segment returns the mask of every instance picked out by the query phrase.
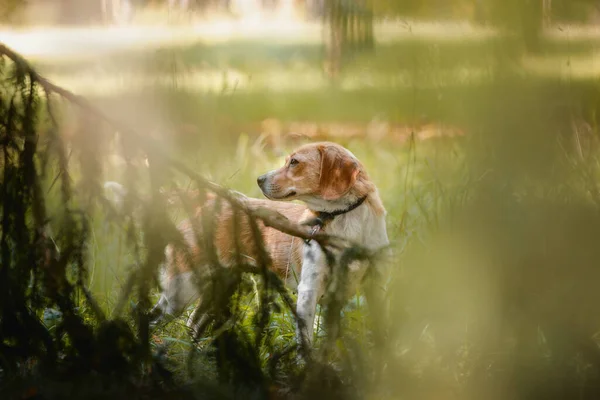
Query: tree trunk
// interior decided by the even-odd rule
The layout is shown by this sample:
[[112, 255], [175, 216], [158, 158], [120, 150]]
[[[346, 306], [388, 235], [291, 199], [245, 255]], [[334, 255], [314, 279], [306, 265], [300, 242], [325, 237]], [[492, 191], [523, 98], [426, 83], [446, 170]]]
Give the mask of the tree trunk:
[[325, 6], [325, 22], [328, 26], [329, 31], [326, 46], [326, 58], [325, 67], [326, 71], [331, 78], [335, 80], [341, 71], [343, 59], [348, 53], [363, 51], [372, 49], [374, 45], [373, 24], [373, 13], [368, 7], [366, 1], [356, 0], [327, 0]]
[[552, 20], [552, 0], [542, 0], [543, 2], [543, 8], [542, 12], [543, 16], [543, 24], [544, 28], [547, 28], [551, 26]]

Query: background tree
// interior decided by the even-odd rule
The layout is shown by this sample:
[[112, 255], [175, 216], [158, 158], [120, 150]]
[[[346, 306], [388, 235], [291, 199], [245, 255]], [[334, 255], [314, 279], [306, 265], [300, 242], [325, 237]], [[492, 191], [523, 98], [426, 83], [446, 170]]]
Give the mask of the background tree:
[[14, 13], [27, 4], [27, 0], [5, 0], [0, 3], [0, 22], [7, 21], [14, 15]]
[[352, 54], [373, 49], [374, 45], [373, 20], [373, 12], [371, 6], [367, 1], [361, 0], [328, 0], [325, 6], [325, 22], [328, 26], [329, 35], [326, 39], [326, 72], [334, 79], [337, 77], [342, 67], [343, 59]]

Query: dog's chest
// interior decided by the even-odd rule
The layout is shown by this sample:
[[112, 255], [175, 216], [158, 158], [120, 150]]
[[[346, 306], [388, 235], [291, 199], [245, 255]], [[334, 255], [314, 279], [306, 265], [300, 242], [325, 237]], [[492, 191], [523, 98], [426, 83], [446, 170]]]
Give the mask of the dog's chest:
[[[389, 244], [386, 230], [385, 217], [377, 215], [373, 212], [367, 206], [338, 217], [326, 226], [325, 233], [347, 239], [356, 244], [372, 250], [376, 250]], [[357, 290], [368, 268], [368, 262], [353, 261], [347, 266], [348, 272], [346, 286], [347, 293], [350, 294]]]
[[324, 232], [328, 234], [344, 238], [359, 245], [372, 249], [377, 249], [388, 244], [387, 234], [385, 224], [384, 216], [378, 216], [368, 207], [361, 207], [346, 214], [338, 216], [325, 227]]

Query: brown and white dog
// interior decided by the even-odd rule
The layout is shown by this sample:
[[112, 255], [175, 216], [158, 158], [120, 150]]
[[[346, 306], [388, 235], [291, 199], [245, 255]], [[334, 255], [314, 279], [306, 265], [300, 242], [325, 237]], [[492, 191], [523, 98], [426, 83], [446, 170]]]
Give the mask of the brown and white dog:
[[[257, 182], [267, 200], [248, 198], [244, 199], [250, 207], [266, 207], [279, 212], [294, 222], [316, 221], [322, 232], [344, 238], [375, 251], [389, 244], [385, 220], [386, 213], [375, 185], [369, 178], [363, 166], [353, 154], [342, 146], [328, 142], [303, 145], [286, 158], [284, 166], [258, 177]], [[265, 245], [272, 258], [272, 267], [291, 287], [298, 287], [297, 314], [305, 328], [298, 332], [301, 343], [311, 343], [313, 333], [313, 326], [317, 304], [327, 288], [330, 278], [330, 271], [323, 252], [319, 245], [313, 241], [307, 242], [280, 232], [272, 228], [260, 225]], [[202, 300], [202, 295], [193, 281], [192, 267], [189, 262], [189, 255], [169, 244], [165, 252], [166, 260], [162, 278], [163, 291], [154, 311], [159, 314], [179, 315], [190, 303]], [[218, 213], [213, 240], [222, 265], [235, 265], [235, 240], [232, 234], [234, 221], [232, 210], [224, 201]], [[248, 221], [240, 216], [238, 230], [240, 247], [246, 260], [255, 260], [257, 256]], [[190, 221], [186, 220], [178, 226], [192, 252], [195, 265], [206, 265], [207, 261], [199, 248]], [[356, 289], [367, 269], [367, 264], [356, 262], [349, 266], [348, 280], [348, 293]], [[214, 206], [214, 199], [210, 199], [196, 211], [198, 215]], [[306, 205], [289, 202], [297, 199]], [[191, 316], [188, 325], [194, 320]]]

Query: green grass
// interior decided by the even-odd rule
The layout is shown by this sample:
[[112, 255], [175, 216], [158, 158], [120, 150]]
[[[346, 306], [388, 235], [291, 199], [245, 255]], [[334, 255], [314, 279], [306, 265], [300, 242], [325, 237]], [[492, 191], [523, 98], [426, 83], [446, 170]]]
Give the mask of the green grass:
[[[291, 91], [303, 91], [328, 87], [328, 81], [321, 71], [324, 48], [319, 42], [299, 39], [294, 41], [271, 39], [237, 38], [227, 41], [211, 42], [200, 38], [195, 42], [169, 45], [155, 48], [148, 43], [146, 48], [104, 50], [108, 55], [103, 53], [95, 57], [41, 58], [36, 61], [41, 71], [77, 89], [92, 92], [102, 90], [99, 86], [110, 86], [119, 91], [118, 81], [124, 78], [129, 80], [129, 91], [132, 78], [146, 77], [138, 85], [152, 85], [152, 80], [161, 77], [168, 80], [170, 74], [177, 73], [190, 89], [203, 90], [209, 87], [232, 86], [237, 79], [237, 90], [254, 92], [268, 90]], [[449, 82], [455, 83], [458, 76], [464, 82], [487, 80], [490, 63], [500, 51], [518, 63], [522, 61], [523, 49], [517, 40], [488, 37], [480, 33], [474, 33], [461, 37], [445, 37], [443, 24], [435, 35], [424, 37], [415, 34], [389, 40], [381, 39], [373, 53], [353, 56], [346, 60], [345, 73], [338, 85], [343, 88], [388, 87], [399, 89], [414, 86], [444, 85]], [[567, 33], [561, 36], [549, 36], [543, 39], [539, 53], [525, 58], [536, 62], [522, 64], [521, 68], [532, 73], [544, 71], [544, 66], [553, 76], [560, 75], [561, 68], [552, 61], [558, 58], [593, 62], [598, 41], [595, 37], [571, 37]], [[584, 76], [597, 76], [598, 71], [593, 70]], [[222, 76], [228, 70], [230, 78]], [[88, 80], [92, 78], [96, 80], [96, 84]]]
[[[435, 205], [428, 194], [441, 186], [452, 185], [451, 181], [443, 181], [451, 176], [450, 171], [455, 164], [459, 166], [462, 152], [453, 141], [445, 139], [438, 143], [424, 142], [402, 145], [391, 142], [372, 143], [362, 140], [354, 140], [342, 143], [349, 149], [363, 162], [372, 179], [377, 184], [384, 202], [388, 210], [388, 228], [392, 243], [400, 243], [405, 235], [411, 235], [413, 230], [420, 230], [425, 222], [424, 214], [435, 214]], [[234, 147], [217, 145], [200, 151], [209, 153], [213, 156], [208, 160], [201, 156], [188, 159], [186, 163], [191, 167], [214, 181], [250, 196], [259, 198], [263, 197], [256, 183], [256, 177], [283, 164], [284, 157], [255, 145], [248, 136], [242, 135]], [[124, 252], [127, 248], [124, 236], [118, 233], [118, 228], [111, 226], [100, 220], [94, 230], [97, 241], [92, 253], [95, 268], [90, 277], [94, 291], [108, 302], [116, 297], [123, 283], [126, 271], [126, 264], [123, 260]], [[181, 187], [188, 187], [193, 184], [182, 177], [178, 182]], [[185, 216], [184, 210], [179, 210], [174, 218], [178, 221]], [[288, 145], [286, 150], [291, 151], [293, 147]]]
[[[567, 141], [542, 144], [544, 128], [555, 123], [539, 119], [548, 109], [546, 104], [536, 114], [522, 105], [546, 96], [534, 87], [512, 107], [504, 106], [503, 115], [494, 117], [496, 100], [481, 104], [472, 126], [479, 121], [488, 129], [462, 139], [442, 139], [398, 145], [385, 139], [379, 143], [360, 140], [341, 142], [360, 158], [377, 184], [389, 214], [387, 222], [394, 253], [388, 296], [391, 308], [389, 317], [390, 331], [384, 359], [389, 368], [379, 388], [384, 398], [395, 398], [394, 393], [463, 392], [466, 399], [490, 389], [479, 377], [485, 372], [492, 383], [506, 378], [506, 371], [519, 371], [528, 379], [549, 379], [556, 374], [572, 374], [571, 364], [546, 353], [561, 347], [556, 335], [565, 335], [569, 343], [579, 335], [594, 335], [600, 328], [594, 321], [596, 292], [589, 280], [596, 276], [593, 267], [597, 253], [593, 238], [597, 229], [597, 212], [585, 175], [600, 176], [595, 151], [579, 161]], [[282, 156], [253, 146], [252, 139], [243, 135], [235, 142], [200, 147], [195, 157], [186, 159], [186, 163], [209, 178], [252, 196], [261, 196], [255, 182], [256, 176], [281, 164]], [[94, 259], [93, 290], [109, 309], [118, 295], [126, 270], [115, 265], [113, 260], [127, 258], [114, 249], [120, 239], [101, 222], [94, 229], [96, 238], [105, 237], [104, 242], [96, 241], [98, 252]], [[345, 310], [343, 322], [344, 333], [331, 362], [344, 369], [346, 358], [360, 354], [367, 358], [352, 367], [370, 369], [370, 321], [363, 305]], [[168, 345], [168, 355], [180, 380], [187, 380], [187, 358], [192, 346], [182, 317], [156, 332], [155, 342]], [[276, 338], [273, 349], [282, 349], [294, 343], [292, 319], [285, 313], [275, 313], [268, 326]], [[214, 373], [208, 347], [211, 337], [201, 339], [193, 368], [204, 377]], [[243, 329], [252, 332], [256, 298], [251, 295], [243, 301]], [[343, 372], [348, 379], [360, 379], [356, 370]], [[261, 362], [267, 366], [270, 353], [261, 353]], [[575, 311], [583, 325], [572, 326]], [[531, 353], [527, 351], [529, 340], [536, 343]], [[579, 387], [577, 381], [568, 381], [568, 387]], [[572, 368], [586, 367], [585, 360]], [[564, 349], [569, 358], [572, 350]]]
[[399, 36], [381, 37], [374, 52], [354, 55], [346, 60], [344, 72], [335, 85], [322, 71], [323, 48], [317, 41], [299, 38], [236, 38], [218, 42], [200, 38], [195, 42], [183, 38], [167, 46], [150, 43], [128, 50], [115, 50], [89, 57], [39, 58], [36, 63], [40, 70], [54, 81], [94, 99], [114, 117], [128, 122], [151, 135], [164, 134], [170, 140], [184, 140], [177, 133], [183, 124], [193, 125], [209, 149], [215, 136], [232, 144], [240, 133], [258, 135], [257, 123], [268, 118], [290, 121], [329, 122], [335, 121], [367, 123], [375, 118], [402, 123], [413, 123], [423, 119], [455, 125], [468, 124], [472, 105], [487, 94], [491, 85], [506, 72], [519, 75], [525, 80], [560, 91], [564, 85], [571, 85], [585, 97], [592, 96], [589, 83], [598, 77], [598, 69], [594, 60], [598, 41], [595, 36], [571, 36], [568, 29], [545, 37], [539, 54], [527, 55], [517, 40], [504, 40], [475, 31], [462, 35], [444, 34], [445, 27], [442, 23], [429, 35], [406, 32]]
[[[373, 180], [377, 184], [388, 212], [388, 231], [395, 253], [400, 257], [412, 240], [422, 240], [436, 225], [436, 216], [443, 206], [437, 196], [446, 188], [451, 188], [456, 184], [453, 170], [462, 163], [463, 153], [458, 142], [446, 140], [412, 143], [401, 145], [386, 140], [376, 143], [360, 139], [343, 142], [364, 164]], [[201, 147], [195, 155], [186, 159], [188, 165], [214, 181], [254, 197], [262, 197], [256, 183], [256, 177], [266, 171], [279, 167], [284, 158], [270, 150], [257, 147], [253, 138], [243, 135], [233, 145], [213, 143], [210, 148]], [[89, 282], [92, 292], [110, 316], [131, 270], [132, 257], [122, 228], [99, 215], [94, 221]], [[190, 353], [194, 348], [185, 324], [187, 316], [183, 316], [155, 332], [153, 340], [158, 346], [167, 345], [170, 362], [177, 366], [175, 370], [179, 379], [187, 379], [187, 361]], [[370, 340], [369, 321], [359, 292], [351, 302], [361, 305], [347, 308], [344, 313], [344, 329], [346, 338], [365, 344]], [[295, 343], [294, 327], [292, 317], [284, 311], [274, 315], [267, 328], [275, 338], [270, 351], [281, 351]], [[243, 303], [244, 326], [251, 331], [254, 322], [253, 317], [256, 310], [256, 295], [250, 295]], [[200, 374], [213, 374], [211, 358], [201, 350], [196, 357], [193, 368]], [[173, 210], [173, 221], [179, 221], [186, 216], [183, 210]], [[207, 337], [198, 342], [199, 349], [205, 349], [212, 338]], [[316, 337], [324, 336], [322, 315]], [[183, 178], [175, 178], [182, 187], [186, 187], [191, 183]], [[268, 363], [269, 353], [261, 354], [263, 364]], [[145, 177], [142, 173], [140, 185], [145, 186]], [[119, 171], [112, 171], [114, 177], [118, 176]]]
[[[555, 72], [545, 75], [528, 68], [517, 43], [496, 48], [497, 42], [481, 41], [406, 40], [378, 45], [376, 52], [352, 59], [339, 86], [333, 88], [319, 72], [319, 46], [302, 44], [259, 45], [247, 42], [193, 45], [186, 48], [133, 54], [101, 63], [106, 75], [122, 74], [124, 80], [142, 70], [151, 75], [164, 73], [171, 81], [133, 90], [126, 80], [119, 89], [96, 94], [92, 99], [110, 115], [124, 121], [142, 133], [163, 141], [163, 149], [214, 181], [254, 197], [261, 197], [255, 177], [282, 164], [283, 154], [254, 145], [259, 132], [246, 128], [268, 117], [286, 121], [367, 122], [379, 116], [388, 121], [410, 123], [422, 118], [465, 127], [466, 137], [402, 143], [390, 140], [338, 139], [363, 162], [378, 187], [388, 212], [387, 226], [394, 253], [388, 295], [390, 311], [385, 317], [390, 326], [382, 362], [387, 367], [378, 388], [362, 388], [359, 374], [374, 369], [369, 315], [358, 295], [344, 312], [344, 332], [330, 361], [341, 370], [349, 365], [355, 370], [343, 371], [347, 380], [377, 398], [422, 398], [426, 396], [507, 399], [530, 388], [540, 394], [594, 390], [598, 366], [593, 349], [597, 346], [598, 282], [598, 159], [593, 137], [597, 134], [598, 86], [594, 78], [565, 79]], [[105, 311], [113, 310], [124, 283], [132, 257], [120, 227], [99, 216], [94, 221], [89, 284]], [[214, 374], [214, 358], [205, 352], [210, 336], [196, 346], [191, 343], [182, 318], [155, 332], [154, 342], [168, 344], [168, 355], [181, 382], [187, 379], [187, 356], [192, 348], [200, 352], [192, 368], [205, 375]], [[207, 91], [185, 82], [185, 68], [203, 70], [237, 69], [254, 78], [245, 88], [216, 83], [217, 90]], [[596, 43], [589, 41], [548, 42], [546, 52], [533, 57], [544, 62], [553, 57], [560, 62], [579, 55], [593, 62]], [[294, 343], [292, 320], [288, 313], [276, 313], [268, 323], [277, 350]], [[93, 68], [85, 62], [61, 65], [40, 61], [39, 66], [59, 83], [81, 69]], [[585, 120], [591, 125], [582, 157], [573, 149], [573, 122]], [[250, 295], [242, 301], [243, 320], [239, 328], [252, 334], [256, 298]], [[102, 178], [121, 180], [124, 171], [115, 166]], [[197, 131], [186, 135], [177, 130], [183, 124], [193, 125]], [[452, 71], [466, 69], [466, 80], [457, 80]], [[286, 84], [279, 88], [269, 80], [271, 73]], [[184, 217], [180, 210], [172, 210], [175, 222]], [[371, 87], [364, 83], [375, 77], [381, 79]], [[263, 368], [271, 354], [260, 354]], [[147, 177], [142, 172], [139, 184], [144, 187]], [[174, 176], [182, 187], [190, 182]]]

